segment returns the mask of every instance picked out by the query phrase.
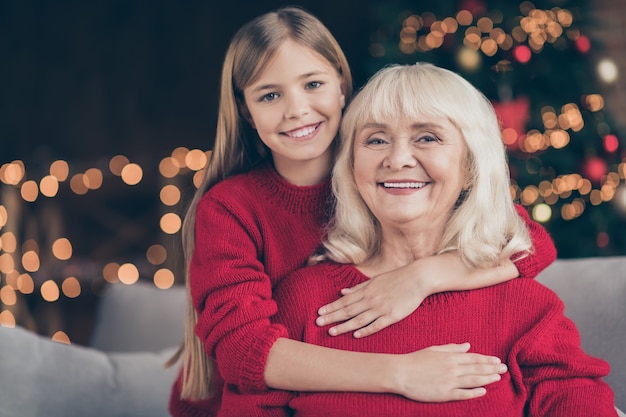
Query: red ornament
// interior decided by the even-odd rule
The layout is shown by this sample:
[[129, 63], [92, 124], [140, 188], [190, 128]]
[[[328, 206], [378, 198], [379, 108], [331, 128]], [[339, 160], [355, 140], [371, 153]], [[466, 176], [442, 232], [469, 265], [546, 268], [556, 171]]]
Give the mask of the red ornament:
[[520, 45], [516, 47], [515, 47], [513, 51], [513, 55], [517, 61], [523, 64], [525, 64], [529, 62], [531, 58], [532, 54], [532, 53], [529, 47], [525, 45]]
[[526, 134], [526, 125], [530, 117], [530, 100], [525, 96], [521, 96], [516, 99], [502, 102], [492, 102], [493, 107], [500, 122], [503, 133], [503, 138], [506, 144], [510, 147], [517, 148], [518, 143], [518, 139]]
[[603, 139], [603, 145], [606, 151], [610, 153], [613, 153], [617, 151], [619, 147], [619, 142], [618, 137], [612, 134], [607, 134]]
[[578, 51], [584, 54], [586, 54], [591, 48], [591, 44], [590, 40], [587, 36], [583, 35], [580, 35], [575, 41], [575, 46]]
[[588, 179], [597, 184], [601, 182], [602, 178], [606, 175], [608, 169], [606, 161], [599, 157], [592, 157], [585, 162], [583, 166], [583, 175]]

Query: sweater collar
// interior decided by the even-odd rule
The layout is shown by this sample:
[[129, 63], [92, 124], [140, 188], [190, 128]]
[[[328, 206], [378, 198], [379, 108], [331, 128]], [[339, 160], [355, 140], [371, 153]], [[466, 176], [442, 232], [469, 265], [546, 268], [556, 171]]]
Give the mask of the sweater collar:
[[250, 180], [253, 186], [265, 191], [264, 194], [268, 196], [269, 201], [293, 214], [310, 214], [318, 216], [322, 214], [327, 217], [330, 206], [330, 176], [318, 184], [310, 186], [298, 186], [291, 183], [281, 177], [269, 161], [256, 169], [249, 172]]

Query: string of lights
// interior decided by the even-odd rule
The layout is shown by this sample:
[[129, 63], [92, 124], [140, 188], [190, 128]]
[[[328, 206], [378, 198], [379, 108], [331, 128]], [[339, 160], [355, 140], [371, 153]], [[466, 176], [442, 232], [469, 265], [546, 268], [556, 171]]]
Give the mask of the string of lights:
[[[2, 190], [0, 202], [0, 282], [0, 326], [16, 326], [15, 308], [18, 302], [18, 294], [31, 295], [36, 291], [44, 302], [54, 303], [62, 297], [77, 298], [85, 290], [83, 282], [93, 283], [93, 277], [87, 281], [82, 277], [70, 275], [56, 280], [49, 277], [39, 284], [33, 276], [46, 267], [42, 263], [40, 254], [47, 251], [53, 255], [54, 262], [73, 263], [73, 245], [71, 236], [57, 236], [52, 241], [50, 247], [42, 247], [42, 243], [31, 239], [21, 241], [18, 224], [23, 205], [33, 203], [40, 199], [52, 199], [59, 198], [60, 187], [67, 187], [74, 195], [89, 198], [88, 193], [102, 187], [105, 181], [112, 181], [118, 177], [126, 187], [141, 186], [146, 168], [122, 155], [117, 155], [109, 159], [108, 170], [92, 167], [80, 172], [73, 170], [70, 162], [62, 160], [52, 161], [48, 171], [38, 178], [30, 176], [23, 161], [18, 160], [3, 164], [0, 168], [0, 179]], [[182, 220], [180, 214], [170, 209], [180, 203], [182, 193], [178, 179], [183, 179], [184, 184], [198, 187], [210, 155], [210, 151], [180, 147], [158, 162], [158, 172], [162, 185], [158, 196], [163, 209], [158, 228], [162, 234], [175, 235], [180, 231]], [[170, 255], [167, 248], [161, 244], [153, 244], [145, 249], [145, 258], [154, 268], [151, 279], [156, 287], [166, 290], [176, 282], [175, 272], [164, 266]], [[123, 263], [106, 262], [98, 274], [99, 278], [111, 284], [119, 283], [132, 285], [140, 279], [140, 267], [131, 261]], [[69, 342], [67, 335], [62, 332], [54, 336], [55, 340]]]

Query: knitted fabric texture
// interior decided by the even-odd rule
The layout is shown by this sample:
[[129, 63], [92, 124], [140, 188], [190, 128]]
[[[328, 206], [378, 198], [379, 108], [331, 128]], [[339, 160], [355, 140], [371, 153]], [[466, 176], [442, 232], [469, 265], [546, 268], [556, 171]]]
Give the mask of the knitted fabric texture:
[[[217, 395], [206, 401], [187, 401], [180, 398], [181, 378], [180, 374], [171, 391], [169, 410], [173, 416], [214, 416], [220, 407], [222, 390], [251, 394], [266, 391], [263, 374], [269, 349], [277, 338], [289, 336], [284, 326], [271, 323], [269, 318], [278, 310], [271, 291], [283, 277], [306, 264], [307, 259], [319, 246], [330, 211], [330, 180], [311, 187], [299, 187], [286, 182], [269, 164], [221, 182], [207, 192], [198, 206], [196, 217], [196, 245], [190, 270], [192, 299], [199, 315], [196, 331], [211, 356], [217, 358], [218, 370], [221, 374], [213, 388]], [[550, 237], [543, 227], [531, 220], [523, 206], [516, 205], [518, 212], [527, 224], [535, 250], [533, 254], [516, 262], [521, 277], [533, 278], [556, 258], [556, 250]], [[223, 388], [223, 379], [229, 384]]]

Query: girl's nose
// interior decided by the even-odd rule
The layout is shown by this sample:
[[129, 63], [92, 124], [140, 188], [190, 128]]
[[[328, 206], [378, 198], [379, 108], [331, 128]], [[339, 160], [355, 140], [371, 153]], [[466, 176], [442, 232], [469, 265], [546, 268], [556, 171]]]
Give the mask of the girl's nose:
[[286, 102], [285, 117], [289, 119], [298, 118], [304, 116], [308, 114], [310, 110], [310, 104], [307, 98], [304, 94], [296, 93], [291, 93], [287, 98]]

